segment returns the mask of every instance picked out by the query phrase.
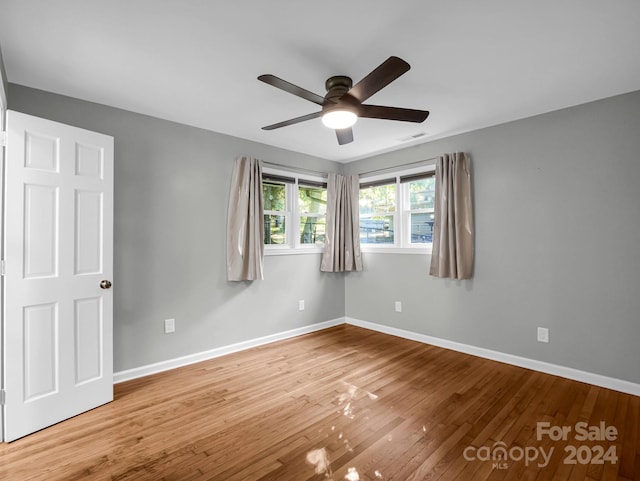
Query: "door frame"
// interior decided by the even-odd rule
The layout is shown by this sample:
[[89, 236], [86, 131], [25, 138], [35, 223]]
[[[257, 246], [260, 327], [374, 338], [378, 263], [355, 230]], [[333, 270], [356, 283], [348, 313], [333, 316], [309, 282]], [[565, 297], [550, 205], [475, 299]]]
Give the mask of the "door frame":
[[[4, 242], [4, 216], [5, 194], [5, 163], [4, 156], [5, 148], [0, 145], [0, 259], [4, 259], [4, 254], [3, 250]], [[0, 132], [5, 132], [6, 112], [8, 105], [7, 96], [8, 86], [8, 82], [4, 65], [1, 48], [0, 49]], [[0, 389], [5, 389], [3, 361], [4, 363], [4, 354], [3, 350], [4, 342], [3, 336], [4, 328], [4, 277], [0, 275]], [[3, 435], [4, 431], [4, 407], [0, 406], [0, 442], [4, 441]]]

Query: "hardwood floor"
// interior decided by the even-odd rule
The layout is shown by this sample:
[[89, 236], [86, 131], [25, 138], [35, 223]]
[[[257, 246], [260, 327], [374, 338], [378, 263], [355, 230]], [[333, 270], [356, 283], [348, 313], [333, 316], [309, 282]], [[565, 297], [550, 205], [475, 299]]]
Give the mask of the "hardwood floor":
[[[13, 481], [132, 480], [184, 481], [209, 480], [349, 480], [537, 480], [640, 480], [640, 398], [350, 326], [342, 326], [116, 385], [114, 402], [9, 444], [0, 444], [0, 479]], [[585, 425], [595, 437], [595, 429], [604, 426], [610, 439], [581, 441]], [[564, 427], [569, 428], [566, 441], [551, 438]], [[548, 432], [542, 433], [540, 423], [547, 423]]]

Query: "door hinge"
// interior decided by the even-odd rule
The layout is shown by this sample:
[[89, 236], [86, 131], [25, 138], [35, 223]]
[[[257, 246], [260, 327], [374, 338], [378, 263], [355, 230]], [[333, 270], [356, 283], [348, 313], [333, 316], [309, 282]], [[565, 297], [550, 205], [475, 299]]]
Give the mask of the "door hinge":
[[6, 147], [7, 143], [7, 132], [5, 131], [1, 131], [0, 134], [0, 146], [5, 147]]
[[0, 276], [5, 276], [5, 260], [0, 260]]
[[5, 405], [5, 391], [6, 390], [2, 389], [0, 391], [0, 405]]

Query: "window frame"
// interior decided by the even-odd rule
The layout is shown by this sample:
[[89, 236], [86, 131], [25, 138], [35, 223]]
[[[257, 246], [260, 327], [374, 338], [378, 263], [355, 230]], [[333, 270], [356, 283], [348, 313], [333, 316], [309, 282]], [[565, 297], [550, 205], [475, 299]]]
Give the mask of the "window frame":
[[297, 248], [305, 249], [318, 248], [321, 252], [324, 248], [324, 242], [320, 243], [307, 244], [300, 241], [301, 233], [300, 233], [302, 217], [311, 217], [317, 219], [324, 219], [325, 233], [326, 236], [326, 217], [327, 219], [326, 206], [325, 206], [325, 213], [305, 212], [300, 208], [300, 189], [307, 187], [318, 189], [324, 189], [326, 194], [327, 188], [327, 184], [326, 179], [314, 180], [304, 177], [296, 177], [295, 203], [296, 201], [297, 214], [296, 218], [297, 222], [295, 240], [297, 243]]
[[[264, 244], [265, 252], [267, 247], [270, 249], [279, 249], [288, 248], [290, 243], [291, 209], [291, 196], [290, 194], [292, 182], [285, 180], [287, 177], [276, 175], [270, 176], [266, 180], [263, 169], [263, 177], [262, 181], [264, 190], [264, 184], [266, 183], [278, 185], [283, 185], [285, 192], [285, 211], [263, 209], [263, 220], [265, 215], [272, 215], [284, 217], [285, 235], [283, 244]], [[281, 179], [277, 177], [282, 177]]]
[[393, 243], [361, 243], [361, 248], [364, 246], [375, 246], [379, 248], [390, 248], [396, 246], [398, 239], [398, 215], [399, 199], [397, 181], [394, 177], [390, 177], [387, 175], [379, 179], [360, 181], [360, 191], [370, 188], [392, 186], [394, 187], [394, 209], [377, 212], [370, 214], [365, 214], [359, 213], [359, 232], [363, 218], [376, 217], [391, 217], [394, 236], [394, 240]]
[[[326, 218], [326, 214], [302, 213], [299, 207], [299, 186], [311, 184], [321, 186], [326, 189], [327, 179], [319, 175], [311, 175], [268, 167], [263, 167], [263, 182], [273, 178], [272, 182], [278, 182], [278, 178], [282, 179], [285, 187], [285, 202], [286, 206], [285, 227], [285, 244], [264, 244], [264, 255], [281, 255], [322, 253], [324, 249], [324, 244], [304, 244], [300, 242], [300, 216], [322, 217]], [[279, 211], [269, 211], [265, 210], [264, 215], [271, 214], [279, 215]]]
[[400, 178], [424, 174], [431, 176], [435, 175], [435, 163], [418, 167], [406, 169], [390, 170], [386, 173], [372, 176], [360, 177], [360, 186], [388, 180], [395, 179], [391, 184], [395, 185], [396, 191], [396, 202], [395, 211], [384, 215], [394, 214], [394, 244], [375, 244], [361, 243], [361, 251], [365, 253], [389, 253], [412, 254], [431, 254], [433, 243], [411, 243], [411, 213], [426, 211], [426, 209], [417, 209], [411, 210], [410, 205], [409, 187], [410, 181], [402, 182]]

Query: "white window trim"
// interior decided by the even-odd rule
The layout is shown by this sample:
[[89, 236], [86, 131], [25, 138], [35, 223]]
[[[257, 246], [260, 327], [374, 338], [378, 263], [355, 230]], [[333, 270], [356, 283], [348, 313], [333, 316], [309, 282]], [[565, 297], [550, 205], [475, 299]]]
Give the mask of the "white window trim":
[[432, 251], [432, 244], [411, 244], [409, 240], [410, 238], [410, 212], [408, 204], [408, 197], [400, 181], [400, 177], [415, 174], [435, 172], [435, 164], [412, 168], [399, 170], [393, 170], [386, 173], [373, 176], [369, 176], [360, 178], [360, 184], [395, 178], [396, 192], [396, 209], [394, 213], [394, 245], [389, 245], [361, 244], [361, 252], [365, 253], [388, 254], [412, 254], [431, 255]]
[[[268, 167], [263, 167], [263, 174], [286, 177], [295, 179], [293, 183], [285, 183], [286, 193], [286, 212], [285, 223], [291, 227], [286, 230], [286, 244], [264, 244], [264, 256], [279, 255], [320, 254], [324, 252], [324, 246], [301, 244], [299, 240], [300, 220], [301, 214], [298, 209], [298, 195], [299, 180], [326, 183], [327, 179], [320, 176], [316, 176]], [[311, 214], [311, 216], [321, 217], [321, 215], [317, 215]], [[272, 212], [265, 210], [265, 214]]]

